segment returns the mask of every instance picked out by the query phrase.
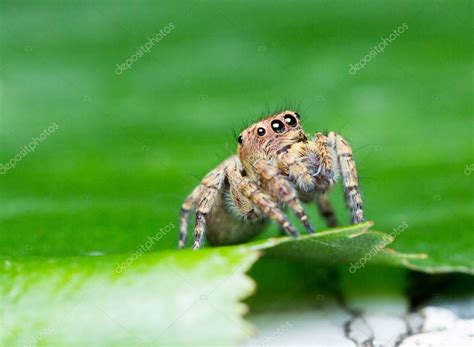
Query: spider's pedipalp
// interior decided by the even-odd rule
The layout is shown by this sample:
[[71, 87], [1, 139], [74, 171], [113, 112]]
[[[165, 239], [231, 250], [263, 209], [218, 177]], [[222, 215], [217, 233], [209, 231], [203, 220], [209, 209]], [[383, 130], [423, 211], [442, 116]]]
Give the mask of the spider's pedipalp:
[[304, 143], [300, 142], [292, 146], [289, 151], [280, 153], [278, 159], [278, 165], [281, 170], [286, 173], [290, 180], [295, 184], [297, 188], [304, 192], [310, 192], [314, 190], [316, 183], [315, 177], [320, 173], [311, 168], [311, 163], [305, 165], [301, 159], [301, 158], [305, 158], [305, 160], [311, 162], [311, 151], [310, 143]]

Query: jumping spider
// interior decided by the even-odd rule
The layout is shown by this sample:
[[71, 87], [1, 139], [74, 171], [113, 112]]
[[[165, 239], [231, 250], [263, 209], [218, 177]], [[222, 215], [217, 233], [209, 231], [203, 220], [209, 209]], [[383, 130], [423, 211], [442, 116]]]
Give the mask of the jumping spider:
[[181, 208], [180, 224], [179, 249], [186, 245], [189, 214], [192, 209], [196, 209], [194, 249], [200, 248], [206, 236], [214, 244], [222, 245], [243, 242], [254, 236], [270, 220], [275, 221], [288, 235], [297, 236], [298, 232], [288, 219], [282, 209], [289, 206], [302, 223], [308, 233], [313, 233], [314, 229], [305, 212], [302, 202], [315, 201], [329, 228], [337, 225], [337, 221], [326, 194], [341, 175], [346, 203], [351, 212], [351, 222], [355, 224], [363, 221], [362, 200], [358, 184], [358, 177], [350, 146], [340, 135], [330, 131], [326, 136], [318, 132], [313, 138], [304, 133], [298, 113], [291, 111], [285, 111], [270, 116], [252, 125], [243, 131], [238, 138], [238, 155], [231, 156], [206, 175], [201, 182], [185, 200]]

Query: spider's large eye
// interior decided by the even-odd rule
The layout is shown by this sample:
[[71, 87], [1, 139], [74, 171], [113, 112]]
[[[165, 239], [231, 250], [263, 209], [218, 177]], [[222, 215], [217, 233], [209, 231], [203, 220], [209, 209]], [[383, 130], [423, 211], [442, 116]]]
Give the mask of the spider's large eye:
[[263, 136], [266, 132], [267, 131], [263, 128], [258, 128], [257, 132], [259, 136]]
[[243, 143], [243, 139], [242, 135], [239, 135], [238, 139], [238, 143], [241, 144]]
[[297, 125], [297, 121], [295, 117], [294, 116], [290, 114], [286, 114], [284, 117], [285, 123], [292, 127], [293, 127]]
[[271, 122], [271, 126], [274, 132], [279, 133], [280, 133], [284, 132], [285, 128], [284, 123], [278, 120], [275, 120]]

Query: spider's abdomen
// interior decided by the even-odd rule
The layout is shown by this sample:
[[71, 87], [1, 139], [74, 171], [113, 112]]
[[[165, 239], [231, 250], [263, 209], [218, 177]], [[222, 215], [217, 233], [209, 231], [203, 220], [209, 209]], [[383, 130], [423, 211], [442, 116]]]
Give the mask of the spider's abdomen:
[[227, 188], [224, 193], [219, 196], [214, 207], [206, 218], [208, 231], [207, 232], [207, 238], [212, 245], [228, 245], [242, 243], [248, 241], [266, 228], [267, 220], [263, 219], [252, 221], [247, 221], [240, 217], [235, 215], [235, 212], [231, 211], [230, 206], [225, 201], [225, 195], [228, 194]]

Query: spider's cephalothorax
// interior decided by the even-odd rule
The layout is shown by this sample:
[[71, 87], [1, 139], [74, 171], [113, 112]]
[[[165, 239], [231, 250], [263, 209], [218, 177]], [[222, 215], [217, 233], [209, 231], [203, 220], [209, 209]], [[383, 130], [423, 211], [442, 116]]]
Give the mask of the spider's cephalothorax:
[[331, 132], [326, 136], [317, 132], [314, 137], [307, 136], [302, 128], [298, 113], [291, 111], [285, 111], [273, 115], [248, 127], [238, 136], [238, 155], [228, 158], [208, 174], [204, 178], [183, 203], [181, 214], [179, 248], [185, 247], [188, 228], [189, 213], [192, 209], [196, 209], [195, 236], [193, 249], [201, 248], [206, 236], [214, 244], [230, 244], [242, 242], [254, 236], [269, 219], [279, 224], [284, 232], [297, 237], [298, 233], [283, 211], [286, 206], [297, 216], [309, 234], [314, 231], [300, 200], [307, 202], [314, 201], [329, 227], [335, 226], [337, 222], [332, 208], [326, 194], [338, 177], [342, 176], [346, 203], [351, 212], [353, 224], [363, 221], [362, 199], [359, 190], [357, 173], [351, 149], [345, 140], [338, 134]]

